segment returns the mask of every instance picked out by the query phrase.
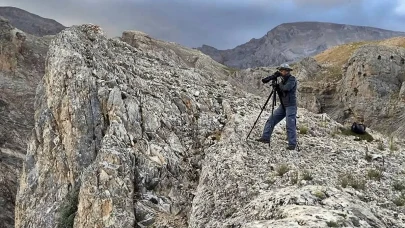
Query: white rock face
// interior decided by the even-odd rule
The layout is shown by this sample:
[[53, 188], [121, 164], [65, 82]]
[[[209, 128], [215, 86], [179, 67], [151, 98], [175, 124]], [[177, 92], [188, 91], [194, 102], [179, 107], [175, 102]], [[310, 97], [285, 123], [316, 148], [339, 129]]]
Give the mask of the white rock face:
[[[404, 207], [398, 207], [405, 198], [400, 193], [404, 167], [403, 141], [396, 139], [391, 145], [392, 151], [382, 146], [389, 146], [388, 139], [376, 132], [371, 131], [372, 136], [382, 142], [355, 141], [353, 136], [342, 135], [341, 126], [326, 115], [314, 114], [300, 108], [298, 120], [300, 151], [286, 151], [285, 120], [276, 127], [271, 146], [245, 139], [263, 105], [263, 99], [234, 87], [221, 76], [217, 77], [214, 68], [201, 58], [202, 67], [181, 65], [167, 51], [153, 51], [153, 42], [148, 44], [144, 34], [135, 34], [132, 41], [126, 43], [117, 39], [107, 39], [99, 27], [90, 24], [68, 28], [56, 36], [49, 48], [45, 75], [37, 90], [35, 124], [29, 144], [16, 202], [16, 227], [53, 227], [60, 225], [72, 227], [318, 227], [337, 225], [349, 227], [404, 227]], [[250, 138], [258, 137], [270, 111], [267, 106]]]

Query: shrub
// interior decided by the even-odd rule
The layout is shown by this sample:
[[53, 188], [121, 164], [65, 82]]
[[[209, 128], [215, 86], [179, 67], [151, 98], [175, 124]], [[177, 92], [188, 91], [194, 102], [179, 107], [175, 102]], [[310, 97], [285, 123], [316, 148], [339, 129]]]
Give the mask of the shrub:
[[327, 198], [326, 194], [322, 191], [317, 191], [313, 193], [313, 195], [322, 200]]
[[379, 181], [381, 179], [382, 175], [382, 171], [378, 169], [370, 169], [369, 171], [368, 169], [367, 176], [371, 179], [377, 180]]
[[302, 126], [300, 126], [299, 131], [300, 129], [300, 134], [307, 134], [308, 132], [308, 126], [304, 125]]
[[398, 149], [398, 148], [395, 144], [393, 137], [391, 135], [389, 142], [389, 148], [391, 152], [399, 150]]
[[278, 166], [276, 170], [279, 176], [282, 176], [289, 171], [289, 168], [287, 164], [280, 164], [282, 165]]
[[328, 227], [340, 227], [338, 223], [334, 221], [330, 221], [326, 222]]
[[291, 184], [297, 184], [299, 180], [299, 177], [298, 172], [293, 172], [291, 178]]
[[353, 188], [357, 190], [364, 190], [365, 188], [366, 181], [363, 179], [359, 177], [353, 176], [353, 175], [349, 173], [347, 174], [342, 175], [338, 178], [340, 179], [340, 183], [343, 188], [347, 188], [345, 187], [350, 186]]
[[393, 200], [392, 201], [395, 205], [400, 206], [404, 206], [405, 204], [405, 193], [403, 192], [402, 191], [401, 195]]
[[381, 141], [379, 141], [378, 148], [379, 150], [383, 151], [385, 148], [384, 143]]
[[306, 181], [313, 180], [313, 175], [310, 171], [306, 170], [304, 170], [302, 176], [303, 174], [303, 180], [308, 180]]
[[396, 181], [393, 185], [393, 189], [398, 191], [402, 191], [405, 190], [405, 182], [401, 181]]

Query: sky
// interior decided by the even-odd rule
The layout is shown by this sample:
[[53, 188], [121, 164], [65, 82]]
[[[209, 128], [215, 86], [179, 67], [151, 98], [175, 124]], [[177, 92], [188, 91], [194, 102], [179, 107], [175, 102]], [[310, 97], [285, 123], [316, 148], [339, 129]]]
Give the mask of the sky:
[[102, 27], [108, 37], [120, 36], [124, 30], [138, 30], [146, 33], [154, 38], [178, 43], [188, 47], [199, 47], [204, 44], [209, 45], [221, 50], [230, 49], [247, 42], [253, 38], [260, 38], [273, 28], [283, 23], [303, 21], [317, 21], [376, 27], [390, 30], [405, 31], [405, 0], [254, 0], [0, 0], [0, 5], [17, 7], [46, 18], [51, 18], [66, 26], [88, 23], [96, 24]]

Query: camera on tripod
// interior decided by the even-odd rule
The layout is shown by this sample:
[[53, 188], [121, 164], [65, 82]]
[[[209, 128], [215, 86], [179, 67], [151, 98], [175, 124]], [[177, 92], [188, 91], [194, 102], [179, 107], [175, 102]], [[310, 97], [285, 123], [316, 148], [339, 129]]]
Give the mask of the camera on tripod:
[[277, 78], [281, 76], [282, 76], [280, 72], [278, 71], [277, 70], [274, 74], [262, 79], [263, 84], [264, 83], [267, 83], [271, 81], [272, 81], [272, 86], [278, 85], [277, 84]]
[[[280, 97], [281, 93], [279, 86], [277, 82], [277, 78], [283, 75], [278, 71], [276, 71], [273, 75], [267, 76], [267, 77], [262, 79], [262, 82], [265, 83], [272, 81], [272, 84], [271, 84], [273, 88], [265, 103], [262, 108], [260, 113], [250, 131], [246, 139], [248, 139], [254, 127], [259, 119], [260, 116], [265, 108], [271, 97], [273, 97], [272, 102], [272, 112], [271, 110], [272, 116], [274, 112], [274, 108], [276, 104], [276, 96], [278, 95], [282, 106], [284, 109], [284, 105], [282, 102], [281, 95]], [[270, 141], [269, 144], [270, 146]]]

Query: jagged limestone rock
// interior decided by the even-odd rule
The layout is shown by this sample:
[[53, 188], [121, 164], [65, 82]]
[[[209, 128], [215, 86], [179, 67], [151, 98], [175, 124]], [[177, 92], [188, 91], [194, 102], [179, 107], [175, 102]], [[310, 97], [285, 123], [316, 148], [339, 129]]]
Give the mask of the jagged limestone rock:
[[[38, 87], [36, 101], [35, 125], [29, 144], [16, 202], [16, 227], [54, 227], [60, 224], [72, 227], [255, 227], [317, 226], [324, 227], [335, 222], [342, 225], [364, 227], [378, 226], [399, 227], [404, 225], [404, 210], [393, 203], [402, 203], [400, 192], [392, 187], [401, 177], [404, 161], [403, 142], [395, 138], [393, 142], [376, 132], [369, 130], [373, 137], [380, 140], [369, 142], [354, 140], [356, 136], [347, 136], [342, 126], [326, 115], [312, 113], [299, 108], [298, 128], [301, 151], [286, 151], [285, 120], [276, 127], [271, 146], [245, 139], [262, 106], [263, 98], [238, 89], [226, 81], [213, 77], [210, 66], [199, 69], [178, 65], [167, 52], [153, 51], [153, 43], [138, 48], [116, 39], [107, 39], [99, 27], [92, 25], [82, 25], [68, 28], [56, 36], [49, 48], [45, 75]], [[267, 107], [250, 137], [258, 137], [269, 114]], [[380, 144], [396, 146], [400, 151], [383, 149]], [[381, 176], [369, 175], [369, 169], [381, 170]]]
[[[204, 140], [222, 128], [224, 119], [222, 104], [219, 96], [224, 95], [222, 86], [206, 73], [196, 69], [179, 66], [164, 53], [144, 52], [118, 40], [108, 40], [97, 26], [85, 25], [67, 29], [56, 36], [49, 48], [45, 75], [37, 90], [35, 126], [26, 156], [33, 161], [24, 163], [16, 210], [16, 228], [31, 225], [38, 227], [54, 226], [62, 222], [73, 223], [71, 215], [77, 206], [77, 213], [74, 219], [75, 227], [132, 227], [136, 223], [143, 225], [168, 221], [158, 221], [167, 213], [184, 225], [186, 221], [185, 217], [191, 206], [192, 193], [197, 181]], [[78, 204], [70, 207], [73, 211], [66, 214], [66, 204], [70, 203], [69, 195], [76, 191]]]

